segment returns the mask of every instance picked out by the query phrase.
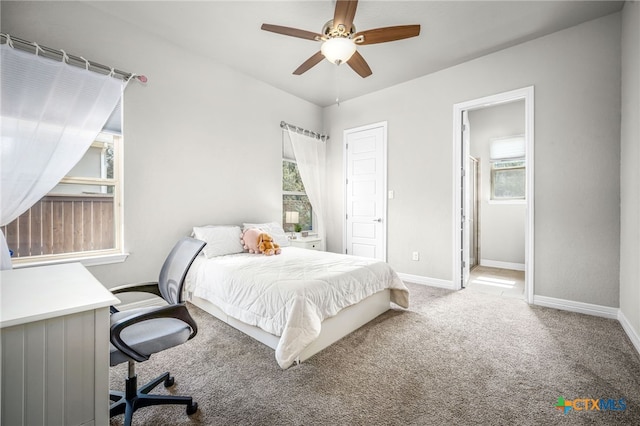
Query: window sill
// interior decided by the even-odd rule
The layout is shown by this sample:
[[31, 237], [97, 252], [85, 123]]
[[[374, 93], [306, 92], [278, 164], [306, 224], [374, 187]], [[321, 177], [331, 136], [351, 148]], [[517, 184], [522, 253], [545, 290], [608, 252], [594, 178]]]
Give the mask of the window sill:
[[22, 260], [17, 259], [13, 261], [13, 269], [17, 269], [40, 266], [70, 263], [78, 262], [82, 263], [85, 267], [109, 264], [121, 263], [125, 261], [129, 254], [130, 253], [112, 253], [96, 256], [85, 256], [69, 257], [50, 259], [34, 259], [30, 260], [26, 259]]

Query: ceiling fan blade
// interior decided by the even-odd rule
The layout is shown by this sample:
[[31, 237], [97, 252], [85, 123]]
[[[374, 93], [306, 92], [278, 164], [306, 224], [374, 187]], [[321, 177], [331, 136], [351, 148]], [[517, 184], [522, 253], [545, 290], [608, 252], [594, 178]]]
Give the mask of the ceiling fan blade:
[[261, 29], [267, 31], [289, 36], [311, 40], [317, 41], [323, 36], [320, 34], [304, 30], [294, 28], [275, 25], [269, 24], [262, 24]]
[[365, 78], [371, 75], [372, 71], [367, 63], [360, 53], [357, 50], [347, 62], [348, 65], [358, 74], [362, 77]]
[[349, 33], [353, 24], [353, 19], [354, 19], [357, 7], [357, 0], [337, 0], [334, 14], [333, 25], [335, 29], [340, 25], [344, 26], [346, 32]]
[[[401, 26], [397, 26], [380, 28], [362, 31], [355, 34], [353, 38], [358, 45], [365, 45], [399, 40], [414, 37], [420, 35], [420, 25], [405, 25]], [[358, 41], [358, 37], [362, 37], [362, 41]]]
[[295, 75], [300, 75], [307, 71], [314, 66], [323, 60], [324, 56], [321, 51], [319, 51], [308, 59], [296, 69], [293, 73]]

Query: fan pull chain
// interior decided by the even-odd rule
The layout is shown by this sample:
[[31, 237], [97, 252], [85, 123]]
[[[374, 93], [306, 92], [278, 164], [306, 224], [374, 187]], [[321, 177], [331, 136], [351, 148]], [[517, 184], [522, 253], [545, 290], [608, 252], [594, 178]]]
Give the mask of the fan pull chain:
[[339, 65], [335, 67], [336, 71], [335, 70], [336, 90], [336, 104], [339, 108], [340, 104], [340, 69], [341, 67]]

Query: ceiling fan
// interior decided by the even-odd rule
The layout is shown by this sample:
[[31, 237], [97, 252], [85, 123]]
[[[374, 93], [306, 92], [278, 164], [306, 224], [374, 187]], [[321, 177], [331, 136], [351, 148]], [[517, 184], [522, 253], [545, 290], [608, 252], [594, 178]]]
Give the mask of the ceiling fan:
[[357, 46], [394, 41], [418, 36], [420, 32], [420, 25], [407, 25], [379, 28], [357, 32], [353, 23], [357, 6], [357, 0], [337, 0], [333, 19], [328, 21], [324, 26], [321, 33], [315, 33], [310, 31], [270, 24], [262, 24], [261, 29], [267, 31], [294, 37], [322, 42], [321, 50], [309, 58], [296, 69], [293, 74], [300, 75], [307, 71], [325, 58], [331, 62], [339, 65], [345, 62], [358, 74], [364, 79], [373, 73], [362, 55], [357, 50]]

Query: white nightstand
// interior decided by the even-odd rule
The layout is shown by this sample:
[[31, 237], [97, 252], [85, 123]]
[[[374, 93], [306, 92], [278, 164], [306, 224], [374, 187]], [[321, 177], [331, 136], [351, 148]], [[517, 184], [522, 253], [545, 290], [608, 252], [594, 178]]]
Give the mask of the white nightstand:
[[296, 247], [320, 251], [324, 251], [324, 245], [322, 239], [317, 237], [305, 237], [301, 238], [295, 239], [290, 240], [291, 246]]

